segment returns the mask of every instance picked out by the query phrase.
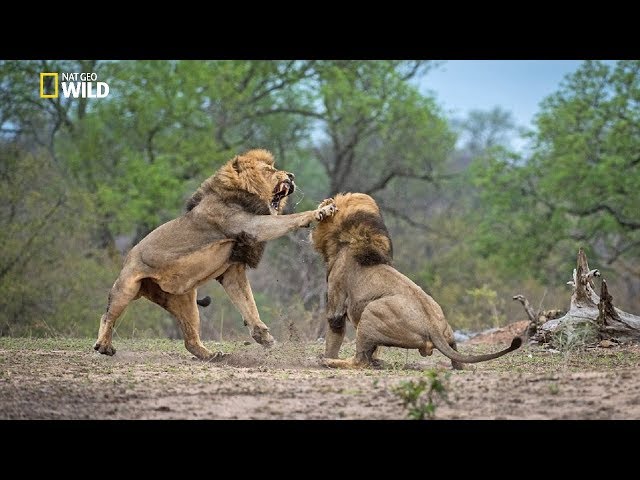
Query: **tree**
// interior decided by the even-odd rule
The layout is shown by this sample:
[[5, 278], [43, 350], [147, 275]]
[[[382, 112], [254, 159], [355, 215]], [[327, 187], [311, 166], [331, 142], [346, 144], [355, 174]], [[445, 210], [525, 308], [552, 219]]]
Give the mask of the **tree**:
[[465, 118], [453, 119], [452, 124], [459, 133], [459, 139], [462, 143], [461, 147], [454, 156], [454, 166], [457, 170], [466, 168], [473, 159], [487, 154], [492, 148], [501, 147], [508, 148], [515, 135], [522, 132], [522, 128], [518, 127], [512, 113], [496, 105], [492, 110], [471, 110]]
[[584, 250], [580, 247], [577, 257], [577, 264], [569, 283], [572, 289], [569, 312], [555, 311], [553, 317], [547, 321], [548, 315], [536, 315], [522, 295], [516, 295], [513, 299], [521, 301], [531, 321], [527, 333], [533, 335], [536, 340], [551, 344], [556, 347], [563, 349], [593, 345], [600, 341], [602, 346], [611, 346], [616, 342], [638, 342], [640, 338], [640, 317], [620, 310], [614, 307], [613, 298], [609, 292], [605, 278], [601, 280], [600, 295], [596, 293], [594, 279], [601, 276], [598, 269], [590, 270]]
[[429, 69], [429, 62], [383, 61], [335, 61], [320, 63], [315, 67], [319, 84], [318, 107], [312, 115], [321, 123], [326, 140], [316, 145], [315, 151], [325, 168], [330, 181], [329, 194], [350, 190], [376, 195], [397, 179], [415, 179], [433, 181], [436, 169], [440, 166], [453, 146], [454, 137], [432, 99], [422, 95], [408, 81]]
[[[28, 186], [25, 196], [36, 199], [8, 231], [16, 235], [2, 262], [19, 257], [15, 267], [1, 262], [0, 268], [10, 267], [1, 288], [12, 323], [10, 333], [34, 326], [31, 321], [46, 321], [54, 331], [67, 331], [65, 325], [76, 325], [78, 332], [91, 333], [125, 251], [150, 230], [183, 212], [184, 199], [225, 160], [251, 146], [268, 148], [275, 152], [279, 167], [296, 172], [298, 186], [288, 209], [309, 209], [334, 192], [351, 190], [372, 193], [383, 209], [394, 238], [404, 246], [397, 252], [397, 263], [426, 286], [450, 290], [449, 299], [481, 286], [475, 279], [492, 275], [488, 260], [478, 270], [468, 269], [462, 291], [448, 288], [462, 257], [472, 248], [463, 241], [476, 224], [462, 215], [475, 206], [467, 175], [447, 176], [456, 166], [452, 162], [456, 135], [434, 100], [420, 93], [414, 84], [434, 63], [419, 61], [98, 61], [0, 62], [0, 139], [20, 150], [5, 149], [0, 153], [11, 156], [9, 181]], [[307, 231], [270, 243], [262, 265], [251, 273], [257, 302], [266, 319], [272, 319], [276, 330], [291, 321], [313, 333], [313, 315], [322, 307], [324, 283], [322, 260], [309, 248]], [[110, 95], [102, 100], [38, 98], [39, 71], [95, 71], [110, 87]], [[485, 122], [478, 115], [480, 147], [501, 142], [500, 133], [490, 129], [509, 117], [499, 111]], [[128, 329], [149, 328], [149, 332], [178, 332], [167, 317], [156, 327], [151, 320], [165, 314], [152, 307], [142, 315], [149, 323], [124, 323]], [[220, 311], [236, 312], [213, 281], [201, 294], [214, 296], [215, 307], [202, 313], [221, 322]], [[0, 220], [3, 226], [10, 225], [12, 201], [19, 206], [20, 194], [9, 188]], [[37, 227], [56, 202], [58, 193], [65, 193], [64, 199], [44, 228]], [[33, 290], [47, 295], [48, 303], [23, 302]], [[37, 235], [23, 255], [21, 249], [33, 233]], [[441, 275], [439, 284], [433, 281], [436, 270]]]
[[601, 264], [628, 263], [635, 264], [640, 250], [640, 90], [640, 61], [619, 61], [612, 67], [597, 61], [588, 61], [564, 80], [559, 90], [544, 101], [536, 120], [537, 130], [533, 135], [533, 154], [528, 158], [523, 158], [504, 149], [499, 149], [475, 164], [476, 184], [482, 189], [482, 200], [490, 207], [480, 223], [476, 238], [479, 254], [495, 256], [509, 272], [526, 266], [537, 266], [532, 271], [539, 278], [559, 280], [577, 243], [590, 245], [591, 255]]

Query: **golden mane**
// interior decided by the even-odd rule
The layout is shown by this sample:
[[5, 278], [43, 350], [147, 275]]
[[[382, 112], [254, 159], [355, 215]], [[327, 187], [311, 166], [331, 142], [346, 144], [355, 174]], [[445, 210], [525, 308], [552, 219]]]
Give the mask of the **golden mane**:
[[323, 255], [325, 262], [331, 263], [343, 248], [348, 248], [351, 255], [363, 266], [392, 263], [393, 253], [392, 241], [375, 200], [368, 195], [360, 193], [345, 193], [336, 195], [334, 199], [338, 210], [334, 216], [320, 223], [313, 232], [312, 238], [315, 249]]
[[[223, 190], [230, 190], [235, 192], [243, 190], [256, 195], [262, 200], [268, 204], [273, 196], [273, 187], [267, 180], [267, 176], [262, 173], [263, 164], [273, 167], [274, 163], [274, 157], [269, 151], [262, 149], [254, 149], [237, 156], [227, 162], [214, 174], [205, 180], [189, 199], [186, 206], [187, 211], [192, 210], [206, 195]], [[285, 199], [280, 202], [283, 208]]]

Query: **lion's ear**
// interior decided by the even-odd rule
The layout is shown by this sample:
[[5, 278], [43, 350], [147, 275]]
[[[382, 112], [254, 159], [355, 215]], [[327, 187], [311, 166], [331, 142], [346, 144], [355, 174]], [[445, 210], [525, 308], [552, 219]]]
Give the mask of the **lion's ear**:
[[233, 161], [232, 164], [233, 169], [238, 173], [240, 172], [241, 168], [239, 158], [240, 157], [236, 156]]

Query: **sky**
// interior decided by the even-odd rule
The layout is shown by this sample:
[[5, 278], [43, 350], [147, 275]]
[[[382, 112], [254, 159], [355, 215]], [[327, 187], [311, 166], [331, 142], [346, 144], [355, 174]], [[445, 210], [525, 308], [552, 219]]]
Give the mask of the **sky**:
[[565, 75], [575, 71], [583, 61], [577, 60], [452, 60], [445, 62], [434, 70], [430, 71], [422, 80], [420, 86], [421, 92], [426, 93], [430, 90], [449, 117], [464, 117], [469, 110], [477, 109], [488, 110], [496, 106], [500, 106], [512, 112], [518, 125], [531, 128], [531, 123], [541, 100], [556, 90]]

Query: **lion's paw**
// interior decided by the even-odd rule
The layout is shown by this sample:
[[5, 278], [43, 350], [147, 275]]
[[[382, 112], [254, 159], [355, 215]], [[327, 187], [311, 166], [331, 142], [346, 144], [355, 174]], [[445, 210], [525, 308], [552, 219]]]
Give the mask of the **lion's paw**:
[[219, 361], [230, 355], [229, 353], [225, 353], [221, 351], [215, 351], [217, 352], [212, 352], [208, 355], [203, 358], [193, 357], [194, 360], [198, 360], [210, 362], [215, 361]]
[[116, 349], [110, 344], [106, 345], [103, 345], [97, 342], [96, 341], [93, 348], [101, 354], [106, 354], [104, 355], [112, 356], [116, 353]]
[[335, 203], [331, 203], [317, 209], [315, 213], [315, 218], [317, 221], [321, 221], [329, 217], [333, 216], [338, 210]]
[[334, 203], [335, 201], [333, 197], [332, 197], [322, 201], [318, 206], [317, 208], [319, 209], [323, 207], [327, 206]]
[[384, 361], [380, 359], [372, 359], [370, 364], [372, 368], [377, 369], [386, 369], [387, 367], [387, 362]]
[[251, 335], [254, 340], [265, 347], [268, 348], [272, 347], [275, 343], [275, 340], [270, 333], [268, 327], [264, 326], [255, 326], [251, 331]]

